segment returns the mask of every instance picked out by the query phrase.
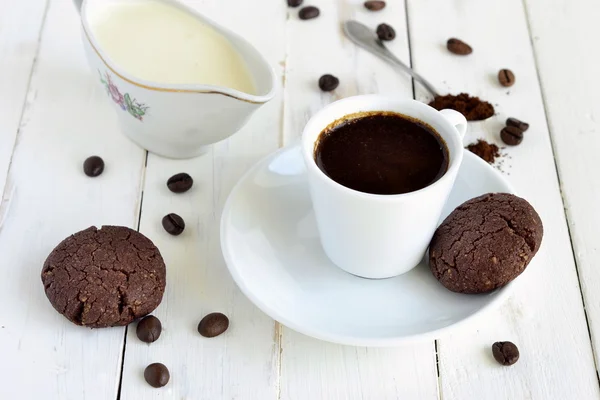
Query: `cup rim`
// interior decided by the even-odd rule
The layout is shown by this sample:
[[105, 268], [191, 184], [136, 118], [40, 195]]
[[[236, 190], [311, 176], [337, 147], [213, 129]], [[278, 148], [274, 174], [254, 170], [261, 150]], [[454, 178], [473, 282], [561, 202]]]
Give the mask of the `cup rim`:
[[164, 84], [135, 77], [130, 74], [118, 66], [102, 49], [97, 41], [89, 24], [88, 11], [89, 0], [82, 0], [82, 4], [80, 9], [82, 29], [84, 33], [84, 40], [88, 41], [93, 50], [107, 68], [122, 79], [133, 85], [149, 90], [167, 92], [219, 94], [252, 104], [264, 104], [271, 100], [275, 95], [277, 91], [278, 85], [277, 77], [274, 70], [260, 52], [242, 36], [223, 26], [218, 24], [189, 6], [176, 0], [158, 0], [169, 4], [191, 14], [224, 35], [246, 43], [250, 48], [254, 50], [261, 62], [269, 72], [271, 82], [269, 91], [265, 94], [259, 95], [255, 95], [243, 92], [236, 89], [216, 85], [196, 84]]
[[[356, 197], [384, 202], [391, 202], [410, 198], [424, 194], [456, 175], [462, 161], [464, 151], [460, 134], [439, 111], [428, 105], [417, 100], [381, 95], [373, 94], [369, 95], [360, 95], [348, 97], [331, 103], [313, 115], [304, 128], [301, 141], [302, 152], [307, 170], [323, 181], [343, 192]], [[367, 104], [375, 100], [384, 100], [393, 104], [409, 103], [420, 108], [428, 115], [428, 119], [415, 117], [406, 112], [390, 109], [394, 107], [361, 110], [360, 105], [353, 109], [344, 112], [343, 116], [363, 111], [374, 111], [393, 112], [406, 115], [429, 124], [431, 119], [439, 118], [447, 128], [456, 131], [451, 133], [452, 140], [455, 150], [444, 136], [446, 142], [450, 156], [450, 160], [448, 168], [444, 175], [434, 182], [421, 189], [405, 193], [388, 195], [368, 193], [349, 188], [338, 183], [325, 174], [317, 165], [314, 158], [314, 140], [308, 140], [316, 128], [316, 119], [341, 104], [360, 101], [360, 103]], [[326, 125], [321, 127], [316, 137], [320, 134]], [[333, 122], [337, 118], [329, 119], [329, 123]]]

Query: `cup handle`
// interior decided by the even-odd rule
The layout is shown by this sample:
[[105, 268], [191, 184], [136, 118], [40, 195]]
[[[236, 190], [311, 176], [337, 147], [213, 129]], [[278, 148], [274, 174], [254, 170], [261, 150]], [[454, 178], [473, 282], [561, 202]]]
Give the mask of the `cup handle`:
[[451, 109], [444, 109], [439, 111], [457, 130], [460, 136], [461, 140], [464, 139], [467, 129], [467, 121], [463, 114]]

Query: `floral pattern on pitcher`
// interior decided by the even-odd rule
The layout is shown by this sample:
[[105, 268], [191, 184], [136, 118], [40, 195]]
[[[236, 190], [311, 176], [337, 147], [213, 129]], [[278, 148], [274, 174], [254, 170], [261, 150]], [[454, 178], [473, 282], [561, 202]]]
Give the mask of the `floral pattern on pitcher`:
[[138, 120], [143, 121], [143, 117], [146, 113], [149, 107], [142, 103], [139, 103], [136, 99], [132, 99], [128, 93], [122, 94], [112, 80], [108, 72], [103, 76], [99, 69], [100, 81], [104, 85], [107, 92], [114, 102], [119, 105], [122, 110], [126, 111]]

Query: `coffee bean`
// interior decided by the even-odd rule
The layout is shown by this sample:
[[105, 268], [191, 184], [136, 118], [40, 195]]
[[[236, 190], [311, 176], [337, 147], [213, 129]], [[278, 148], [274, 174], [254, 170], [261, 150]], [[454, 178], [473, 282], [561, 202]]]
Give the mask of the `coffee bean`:
[[289, 7], [296, 7], [300, 6], [303, 2], [303, 0], [287, 0], [287, 3]]
[[467, 55], [472, 53], [472, 48], [466, 43], [456, 38], [450, 38], [447, 42], [447, 49], [451, 52], [458, 55]]
[[375, 0], [365, 1], [364, 5], [368, 10], [373, 11], [377, 11], [381, 10], [386, 7], [386, 3], [385, 1]]
[[513, 126], [519, 129], [524, 132], [525, 131], [529, 128], [529, 124], [527, 123], [511, 117], [506, 120], [506, 125], [509, 126]]
[[384, 23], [382, 23], [377, 27], [376, 32], [380, 40], [385, 41], [389, 41], [393, 40], [396, 36], [395, 30], [389, 25]]
[[511, 70], [507, 69], [501, 69], [498, 74], [498, 79], [501, 85], [505, 87], [509, 87], [513, 85], [515, 82], [515, 76]]
[[319, 16], [320, 15], [320, 11], [317, 7], [311, 6], [306, 6], [308, 7], [303, 7], [299, 12], [299, 18], [302, 20], [306, 20], [313, 19]]
[[170, 376], [169, 371], [165, 365], [161, 363], [153, 363], [146, 367], [144, 371], [144, 377], [147, 383], [153, 387], [158, 388], [165, 386], [169, 382]]
[[505, 144], [513, 146], [521, 143], [523, 139], [523, 131], [513, 126], [507, 126], [502, 129], [500, 134], [501, 138]]
[[511, 342], [495, 342], [492, 347], [492, 351], [493, 355], [497, 362], [503, 365], [507, 366], [515, 364], [519, 358], [519, 351], [516, 345]]
[[85, 160], [83, 166], [83, 170], [86, 175], [90, 177], [96, 177], [102, 174], [105, 166], [104, 162], [102, 158], [98, 156], [91, 156]]
[[198, 331], [202, 336], [210, 338], [217, 336], [221, 334], [227, 330], [229, 326], [229, 321], [228, 317], [221, 313], [212, 313], [205, 316], [200, 322], [198, 326]]
[[154, 316], [150, 315], [145, 317], [139, 321], [136, 330], [136, 334], [138, 338], [142, 341], [147, 343], [151, 343], [157, 340], [160, 336], [162, 330], [162, 326], [160, 320]]
[[321, 76], [318, 82], [319, 88], [323, 91], [332, 91], [336, 89], [338, 87], [339, 83], [339, 79], [336, 77], [332, 75], [328, 74]]
[[162, 222], [163, 228], [170, 234], [175, 236], [180, 235], [184, 231], [185, 227], [185, 223], [183, 219], [178, 215], [174, 213], [171, 213], [162, 218]]
[[179, 173], [174, 175], [168, 179], [167, 183], [168, 189], [175, 193], [182, 193], [188, 191], [192, 187], [193, 183], [193, 178], [189, 174], [185, 173]]

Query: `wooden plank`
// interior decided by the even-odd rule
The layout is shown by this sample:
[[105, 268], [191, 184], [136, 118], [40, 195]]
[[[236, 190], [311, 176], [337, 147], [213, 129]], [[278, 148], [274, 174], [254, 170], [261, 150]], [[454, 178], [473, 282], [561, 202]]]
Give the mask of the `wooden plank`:
[[[395, 70], [361, 49], [342, 36], [340, 24], [347, 19], [356, 19], [375, 28], [379, 23], [386, 22], [394, 26], [397, 32], [397, 39], [389, 44], [390, 49], [406, 62], [410, 61], [404, 6], [404, 1], [388, 1], [386, 9], [377, 13], [367, 11], [359, 0], [338, 2], [320, 2], [321, 15], [318, 19], [307, 21], [298, 20], [296, 9], [291, 9], [288, 24], [288, 54], [285, 96], [285, 144], [291, 143], [300, 136], [305, 124], [314, 113], [332, 101], [356, 94], [377, 93], [412, 97], [412, 85], [409, 77]], [[397, 348], [371, 349], [336, 345], [309, 338], [286, 328], [282, 328], [282, 354], [281, 399], [437, 399], [437, 381], [434, 345], [430, 342]], [[320, 92], [317, 86], [317, 79], [326, 72], [340, 77], [340, 87], [330, 94]]]
[[600, 57], [595, 39], [599, 37], [600, 31], [597, 21], [600, 16], [600, 4], [592, 0], [571, 2], [559, 0], [550, 3], [534, 0], [526, 0], [528, 16], [548, 118], [569, 225], [593, 343], [595, 349], [596, 365], [600, 364], [599, 354], [600, 342], [600, 295], [597, 289], [600, 285], [600, 272], [597, 267], [600, 262], [600, 248], [596, 242], [600, 213], [597, 208], [600, 195], [600, 179], [598, 175], [597, 155], [600, 150], [599, 123], [600, 119], [599, 101], [600, 83], [596, 77], [600, 64]]
[[[4, 1], [0, 3], [0, 197], [0, 228], [2, 224], [4, 214], [7, 212], [13, 190], [13, 184], [2, 197], [12, 154], [25, 102], [31, 74], [38, 49], [42, 26], [46, 10], [46, 2], [31, 0], [25, 0], [16, 2]], [[27, 20], [27, 24], [22, 23]]]
[[374, 348], [343, 346], [316, 340], [285, 328], [283, 335], [282, 372], [281, 399], [437, 399], [436, 363], [433, 343], [429, 342], [393, 348]]
[[[244, 172], [259, 159], [277, 148], [280, 141], [282, 99], [281, 94], [255, 114], [244, 128], [233, 137], [214, 146], [210, 152], [192, 160], [176, 161], [149, 155], [140, 230], [154, 240], [166, 260], [168, 281], [165, 296], [155, 315], [162, 320], [164, 331], [159, 340], [149, 346], [139, 341], [135, 334], [135, 324], [128, 331], [121, 399], [185, 398], [190, 399], [275, 399], [277, 395], [279, 346], [275, 323], [250, 303], [238, 289], [226, 269], [220, 247], [219, 226], [222, 207], [231, 189]], [[285, 2], [278, 0], [263, 1], [259, 8], [255, 3], [232, 0], [211, 0], [202, 2], [188, 2], [201, 12], [244, 36], [260, 50], [280, 74], [285, 54]], [[223, 312], [230, 317], [230, 328], [224, 335], [210, 339], [202, 338], [197, 331], [197, 324], [204, 315], [216, 311]], [[151, 362], [163, 362], [171, 371], [171, 383], [160, 391], [144, 383], [142, 372]], [[172, 175], [184, 171], [194, 177], [194, 188], [189, 192], [177, 195], [168, 191], [166, 181]], [[179, 213], [186, 220], [186, 229], [181, 236], [171, 237], [163, 230], [160, 220], [169, 212]], [[269, 29], [264, 28], [263, 21], [269, 21]]]
[[[522, 2], [518, 0], [508, 0], [503, 2], [410, 0], [408, 4], [413, 62], [417, 71], [428, 77], [442, 90], [453, 92], [467, 91], [497, 104], [497, 115], [483, 123], [471, 124], [470, 140], [480, 137], [499, 143], [499, 132], [508, 116], [520, 118], [532, 124], [523, 143], [518, 147], [507, 149], [503, 168], [518, 193], [530, 201], [538, 211], [545, 225], [545, 234], [541, 250], [527, 271], [516, 283], [513, 296], [506, 304], [474, 324], [471, 331], [458, 332], [439, 341], [439, 349], [442, 398], [455, 399], [479, 398], [493, 399], [592, 399], [600, 395], [571, 247], [561, 199], [548, 129]], [[510, 368], [500, 366], [492, 359], [490, 347], [494, 341], [512, 340], [521, 348], [521, 360]], [[448, 37], [460, 37], [474, 47], [473, 55], [465, 57], [454, 56], [443, 48]], [[495, 77], [500, 68], [511, 68], [517, 77], [516, 85], [509, 89], [499, 86]], [[569, 58], [567, 54], [550, 53], [557, 44], [549, 37], [546, 46], [547, 65]], [[538, 19], [546, 19], [548, 4], [540, 1], [536, 10]], [[565, 17], [563, 11], [571, 7], [565, 1], [563, 10], [556, 9], [555, 21]], [[562, 30], [550, 24], [545, 32], [556, 30], [556, 39]], [[570, 42], [563, 39], [557, 47], [565, 50]], [[572, 25], [592, 26], [574, 18]], [[574, 110], [577, 96], [572, 94], [570, 101]], [[560, 80], [563, 75], [557, 74], [546, 78]], [[563, 113], [565, 130], [568, 118]], [[592, 66], [587, 77], [592, 78]], [[583, 43], [579, 59], [583, 57]], [[564, 135], [564, 143], [570, 140]]]
[[[54, 311], [46, 298], [40, 278], [42, 264], [52, 248], [68, 235], [91, 225], [116, 224], [130, 226], [136, 225], [138, 196], [144, 152], [119, 134], [116, 117], [103, 90], [88, 69], [80, 39], [78, 17], [70, 0], [51, 1], [42, 38], [38, 61], [33, 75], [9, 177], [14, 186], [14, 200], [0, 232], [0, 304], [0, 351], [3, 361], [0, 365], [0, 399], [116, 399], [120, 370], [124, 328], [92, 330], [76, 326]], [[104, 174], [94, 180], [84, 176], [81, 167], [83, 160], [92, 153], [102, 155], [107, 164]], [[24, 11], [7, 17], [24, 28], [29, 20]]]

